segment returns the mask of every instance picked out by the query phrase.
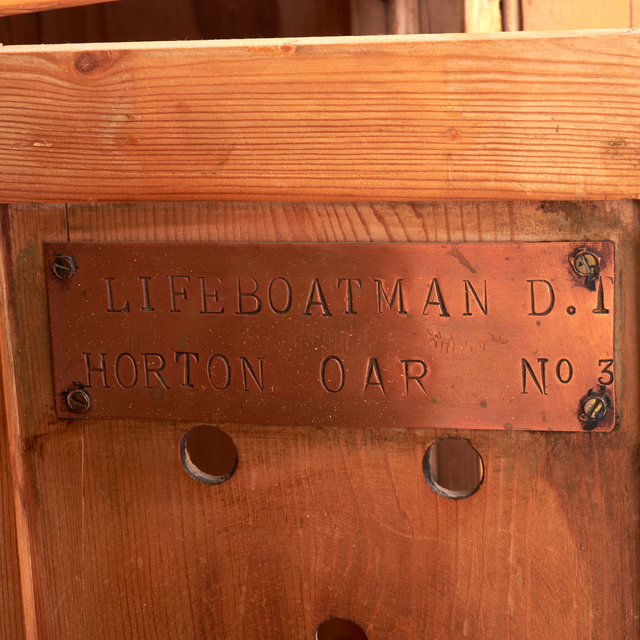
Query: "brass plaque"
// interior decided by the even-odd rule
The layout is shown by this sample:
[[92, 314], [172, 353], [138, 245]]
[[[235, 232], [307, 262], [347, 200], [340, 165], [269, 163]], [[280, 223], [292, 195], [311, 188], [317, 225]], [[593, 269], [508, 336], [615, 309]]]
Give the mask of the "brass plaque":
[[615, 427], [614, 304], [614, 247], [611, 242], [558, 243], [372, 244], [202, 243], [60, 243], [45, 246], [57, 415], [62, 418], [133, 418], [279, 425], [591, 431], [608, 431]]

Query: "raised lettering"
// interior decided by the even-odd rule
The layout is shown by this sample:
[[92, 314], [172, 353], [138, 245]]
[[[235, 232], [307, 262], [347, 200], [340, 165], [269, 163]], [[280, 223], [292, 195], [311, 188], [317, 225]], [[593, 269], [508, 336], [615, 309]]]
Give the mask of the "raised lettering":
[[99, 354], [101, 359], [101, 367], [97, 368], [91, 368], [90, 364], [90, 360], [91, 353], [82, 352], [83, 357], [84, 355], [86, 368], [87, 382], [86, 387], [89, 388], [91, 387], [91, 373], [101, 373], [102, 377], [103, 384], [103, 388], [109, 388], [107, 383], [106, 370], [105, 358], [106, 354]]
[[142, 281], [143, 293], [143, 305], [140, 310], [143, 311], [154, 311], [155, 309], [150, 306], [150, 298], [149, 294], [148, 283], [151, 279], [151, 277], [139, 277], [138, 280]]
[[353, 310], [352, 285], [351, 283], [353, 282], [358, 285], [359, 288], [361, 288], [361, 280], [352, 278], [337, 278], [337, 284], [338, 290], [342, 282], [347, 282], [346, 289], [346, 298], [347, 308], [343, 315], [354, 315], [358, 313]]
[[[145, 378], [145, 383], [144, 388], [151, 388], [149, 381], [149, 374], [153, 373], [156, 377], [158, 381], [165, 389], [170, 389], [159, 372], [165, 368], [165, 359], [161, 354], [155, 353], [142, 353], [143, 361], [143, 366]], [[150, 369], [148, 359], [149, 357], [157, 358], [160, 362], [160, 366]]]
[[[138, 377], [138, 373], [137, 366], [136, 362], [132, 355], [128, 353], [121, 353], [115, 358], [114, 371], [116, 380], [120, 387], [128, 389], [132, 388], [136, 385]], [[128, 358], [132, 368], [132, 380], [131, 384], [126, 384], [122, 382], [120, 370], [120, 362], [124, 357]]]
[[[365, 394], [369, 386], [378, 386], [384, 395], [386, 395], [378, 363], [376, 358], [369, 358], [367, 372], [365, 380], [365, 384], [363, 392], [363, 396]], [[372, 376], [375, 378], [372, 381]]]
[[[527, 280], [530, 284], [530, 300], [531, 312], [527, 315], [536, 316], [544, 316], [549, 314], [553, 309], [555, 302], [555, 294], [552, 285], [546, 280]], [[542, 311], [536, 311], [536, 306], [535, 289], [534, 287], [535, 283], [541, 283], [546, 287], [549, 300], [546, 308]]]
[[486, 316], [488, 312], [487, 297], [487, 280], [484, 281], [484, 306], [482, 305], [478, 296], [470, 281], [464, 279], [465, 293], [465, 308], [466, 310], [463, 316], [471, 316], [469, 294], [470, 292], [473, 297], [482, 314]]
[[174, 278], [182, 278], [187, 280], [187, 282], [190, 282], [190, 276], [166, 276], [169, 278], [170, 282], [171, 301], [172, 307], [170, 312], [180, 312], [176, 305], [176, 298], [180, 297], [186, 300], [187, 298], [187, 292], [183, 285], [180, 292], [175, 292]]
[[[326, 301], [319, 283], [318, 279], [314, 279], [311, 286], [308, 297], [305, 309], [302, 315], [311, 315], [309, 310], [312, 305], [317, 305], [321, 307], [322, 311], [322, 316], [327, 317], [331, 317]], [[314, 300], [315, 296], [319, 299]]]
[[[207, 372], [209, 381], [212, 387], [217, 390], [224, 390], [230, 385], [231, 371], [230, 364], [225, 356], [221, 354], [215, 354], [209, 358], [207, 366]], [[212, 365], [215, 359], [220, 359], [225, 367], [225, 381], [223, 385], [219, 386], [215, 385], [213, 381], [212, 370]]]
[[[423, 311], [423, 315], [427, 315], [427, 309], [428, 305], [435, 305], [439, 307], [441, 317], [450, 317], [450, 315], [447, 311], [438, 283], [436, 278], [433, 278], [430, 285]], [[431, 302], [432, 295], [435, 295], [435, 300]]]
[[113, 297], [111, 281], [115, 280], [115, 278], [106, 277], [102, 279], [105, 280], [107, 284], [108, 303], [108, 307], [105, 312], [116, 313], [129, 313], [130, 309], [128, 300], [125, 302], [121, 309], [114, 309], [113, 302]]
[[[252, 277], [247, 278], [253, 281], [255, 287], [252, 292], [243, 292], [241, 286], [241, 278], [237, 277], [238, 309], [235, 315], [255, 315], [259, 313], [263, 304], [260, 299], [256, 294], [259, 288], [258, 282]], [[254, 299], [255, 303], [255, 308], [250, 311], [244, 311], [242, 305], [242, 297], [250, 297]]]
[[[292, 302], [292, 290], [288, 281], [282, 277], [276, 277], [269, 282], [268, 293], [268, 302], [270, 307], [273, 312], [279, 315], [285, 315], [290, 310]], [[286, 289], [286, 301], [284, 307], [281, 309], [276, 308], [273, 299], [273, 286], [276, 281], [283, 282]]]
[[[337, 393], [342, 390], [345, 380], [345, 374], [344, 367], [340, 359], [336, 356], [331, 355], [324, 358], [321, 363], [320, 370], [320, 381], [325, 391], [329, 393]], [[335, 389], [331, 389], [327, 384], [325, 375], [327, 364], [333, 361], [338, 365], [340, 380], [338, 385]]]
[[[207, 293], [206, 290], [205, 283], [206, 277], [197, 276], [201, 283], [202, 311], [198, 312], [201, 314], [224, 314], [224, 307], [220, 305], [220, 308], [216, 310], [208, 310], [207, 305], [207, 301], [210, 297], [216, 305], [219, 301], [218, 291], [214, 289], [213, 293]], [[216, 278], [220, 284], [222, 282], [220, 278]]]
[[378, 309], [377, 314], [382, 314], [382, 300], [384, 300], [390, 310], [397, 295], [398, 299], [398, 314], [406, 315], [408, 313], [404, 308], [404, 303], [402, 287], [402, 283], [403, 279], [397, 279], [390, 298], [387, 295], [382, 284], [382, 280], [373, 279], [377, 286], [377, 305]]
[[184, 382], [179, 386], [187, 388], [191, 388], [194, 386], [190, 382], [190, 358], [194, 359], [195, 363], [199, 363], [199, 354], [195, 352], [180, 352], [176, 351], [174, 354], [174, 359], [175, 363], [179, 362], [180, 357], [185, 356], [184, 363]]
[[260, 391], [263, 391], [263, 358], [257, 358], [258, 362], [259, 374], [259, 381], [249, 362], [247, 358], [243, 357], [240, 357], [242, 367], [243, 385], [243, 390], [248, 392], [247, 381], [247, 371], [258, 387]]
[[522, 373], [522, 383], [523, 389], [522, 394], [527, 394], [526, 388], [527, 374], [530, 376], [536, 387], [541, 394], [546, 395], [546, 373], [545, 366], [549, 359], [543, 358], [538, 358], [537, 361], [540, 366], [540, 380], [539, 382], [529, 362], [524, 358], [521, 359]]

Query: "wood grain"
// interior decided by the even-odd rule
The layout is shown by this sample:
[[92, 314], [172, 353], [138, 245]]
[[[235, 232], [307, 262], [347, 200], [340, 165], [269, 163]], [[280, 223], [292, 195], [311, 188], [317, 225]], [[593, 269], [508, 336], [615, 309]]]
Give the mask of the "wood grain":
[[637, 170], [640, 130], [636, 106], [640, 92], [640, 41], [634, 33], [607, 32], [591, 35], [410, 36], [292, 41], [111, 45], [99, 50], [78, 46], [28, 48], [6, 47], [0, 52], [0, 200], [13, 201], [270, 200], [424, 199], [575, 198], [581, 199], [633, 197], [640, 192], [640, 174]]
[[[94, 4], [96, 0], [22, 0], [18, 1], [14, 0], [0, 0], [0, 17], [13, 15], [58, 9], [81, 5]], [[100, 2], [109, 2], [115, 0], [98, 0]]]
[[15, 511], [10, 457], [8, 448], [9, 442], [5, 418], [3, 396], [0, 388], [0, 640], [23, 640], [25, 636], [22, 601]]
[[239, 467], [230, 482], [214, 487], [196, 484], [179, 466], [178, 443], [190, 424], [137, 421], [55, 420], [53, 408], [45, 292], [41, 254], [42, 242], [67, 236], [63, 214], [25, 205], [11, 205], [7, 232], [17, 286], [31, 295], [12, 300], [15, 335], [30, 347], [16, 354], [16, 381], [21, 390], [14, 404], [22, 422], [39, 629], [41, 638], [159, 638], [270, 640], [310, 638], [317, 624], [331, 615], [352, 619], [365, 629], [370, 640], [527, 638], [531, 640], [617, 639], [638, 637], [638, 421], [638, 214], [633, 203], [358, 203], [79, 204], [68, 206], [68, 238], [73, 241], [499, 241], [612, 239], [616, 244], [617, 282], [616, 370], [619, 382], [620, 429], [610, 434], [462, 432], [483, 457], [486, 478], [475, 496], [457, 503], [435, 495], [422, 479], [422, 453], [437, 437], [461, 432], [358, 429], [265, 428], [253, 425], [223, 426], [239, 448]]
[[[38, 394], [32, 384], [46, 384], [51, 371], [50, 350], [46, 334], [40, 331], [33, 335], [20, 333], [19, 327], [30, 321], [46, 322], [47, 309], [26, 293], [34, 285], [44, 285], [41, 246], [37, 243], [42, 234], [52, 235], [64, 240], [67, 236], [66, 211], [65, 205], [33, 205], [29, 206], [30, 221], [25, 225], [18, 219], [20, 208], [0, 207], [1, 236], [0, 253], [0, 360], [2, 369], [8, 457], [10, 461], [20, 574], [25, 636], [26, 640], [35, 640], [40, 637], [38, 626], [38, 564], [34, 563], [33, 546], [37, 531], [33, 524], [34, 512], [39, 506], [38, 490], [30, 481], [29, 474], [33, 472], [33, 441], [26, 439], [46, 421], [46, 414], [51, 413], [50, 400], [44, 397], [39, 398], [44, 405], [44, 414], [37, 411]], [[27, 362], [38, 362], [36, 376], [27, 379]], [[21, 247], [19, 253], [15, 252], [16, 245]]]

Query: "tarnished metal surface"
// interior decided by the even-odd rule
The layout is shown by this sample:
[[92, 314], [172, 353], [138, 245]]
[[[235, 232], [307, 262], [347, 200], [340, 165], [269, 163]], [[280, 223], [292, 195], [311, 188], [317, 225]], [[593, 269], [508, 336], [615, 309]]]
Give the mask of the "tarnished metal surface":
[[587, 243], [350, 244], [62, 243], [45, 245], [57, 414], [64, 418], [151, 418], [192, 421], [300, 425], [455, 428], [474, 429], [610, 430], [615, 426], [614, 303], [614, 246], [608, 242]]

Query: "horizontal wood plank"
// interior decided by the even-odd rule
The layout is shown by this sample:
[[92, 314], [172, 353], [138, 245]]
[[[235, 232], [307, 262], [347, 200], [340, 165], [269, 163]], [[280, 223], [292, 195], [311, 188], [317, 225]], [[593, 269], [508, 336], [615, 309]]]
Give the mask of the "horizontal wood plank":
[[[58, 9], [90, 4], [95, 4], [96, 0], [25, 0], [21, 1], [11, 0], [0, 0], [0, 17], [20, 14], [37, 12]], [[109, 2], [115, 0], [98, 0], [100, 2]]]
[[581, 199], [639, 197], [640, 189], [640, 37], [632, 31], [590, 33], [407, 36], [84, 46], [6, 47], [0, 51], [0, 201], [300, 200], [537, 199]]

